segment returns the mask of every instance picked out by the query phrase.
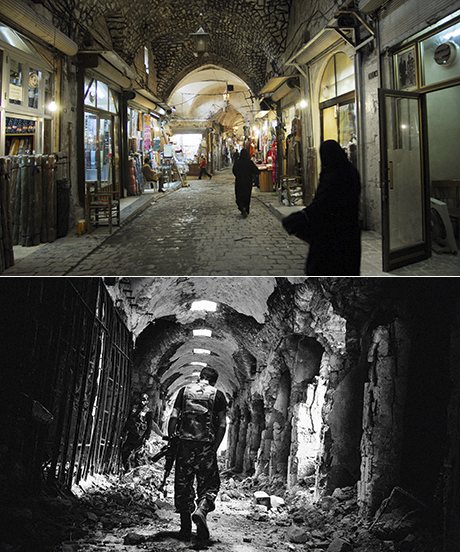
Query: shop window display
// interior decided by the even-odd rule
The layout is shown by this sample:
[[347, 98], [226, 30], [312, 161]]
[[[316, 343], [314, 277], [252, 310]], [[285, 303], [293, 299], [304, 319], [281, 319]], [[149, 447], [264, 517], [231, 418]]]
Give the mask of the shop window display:
[[112, 113], [118, 113], [118, 95], [115, 91], [110, 89], [109, 92], [109, 111]]
[[100, 81], [97, 81], [97, 108], [105, 111], [109, 111], [109, 89], [108, 85]]
[[321, 134], [321, 140], [336, 140], [347, 153], [350, 160], [356, 165], [357, 161], [357, 143], [356, 110], [354, 88], [354, 65], [352, 59], [342, 51], [332, 56], [325, 69], [321, 83], [320, 90]]
[[105, 118], [101, 118], [99, 122], [99, 144], [100, 166], [100, 182], [111, 184], [112, 152], [112, 124], [111, 119]]
[[430, 85], [460, 77], [460, 22], [428, 38], [421, 43], [422, 75], [423, 85]]
[[96, 80], [91, 78], [86, 78], [85, 81], [85, 97], [84, 101], [85, 105], [92, 107], [96, 107]]
[[38, 109], [39, 99], [39, 87], [41, 79], [41, 72], [37, 69], [29, 68], [28, 79], [28, 107], [34, 109]]
[[336, 97], [336, 88], [335, 65], [335, 58], [331, 58], [326, 67], [323, 76], [320, 89], [320, 101], [326, 101]]
[[[0, 154], [15, 155], [50, 153], [53, 147], [53, 117], [46, 107], [52, 98], [54, 77], [49, 61], [34, 49], [32, 44], [13, 30], [0, 24], [0, 39], [4, 43], [11, 45], [15, 50], [10, 52], [6, 46], [0, 53], [0, 71], [5, 75], [4, 98], [4, 135], [0, 137]], [[34, 63], [28, 62], [33, 57]]]
[[85, 113], [85, 136], [84, 134], [85, 142], [85, 181], [98, 181], [97, 166], [97, 117], [95, 114]]
[[31, 154], [35, 153], [36, 121], [29, 119], [10, 117], [6, 117], [6, 130], [5, 153], [9, 155]]
[[10, 73], [9, 96], [9, 103], [16, 105], [23, 105], [23, 64], [11, 58], [10, 61]]

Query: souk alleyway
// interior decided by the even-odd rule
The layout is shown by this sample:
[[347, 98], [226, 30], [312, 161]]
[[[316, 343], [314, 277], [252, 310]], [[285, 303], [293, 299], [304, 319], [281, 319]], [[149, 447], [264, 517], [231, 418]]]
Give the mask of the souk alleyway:
[[[314, 552], [458, 552], [460, 519], [458, 421], [460, 328], [458, 279], [332, 278], [5, 278], [0, 281], [0, 360], [0, 550], [7, 552], [83, 552], [97, 550], [136, 550], [165, 551], [183, 548], [171, 532], [178, 531], [178, 518], [171, 509], [171, 488], [166, 503], [160, 491], [161, 463], [153, 463], [179, 390], [199, 378], [201, 367], [213, 367], [219, 375], [217, 385], [227, 400], [227, 430], [219, 452], [222, 484], [216, 511], [210, 515], [212, 549], [221, 552], [262, 552], [270, 549]], [[143, 469], [133, 475], [124, 451], [129, 449], [129, 420], [140, 414], [139, 403], [156, 425], [138, 462]]]
[[[137, 215], [133, 212], [128, 221], [110, 236], [107, 227], [100, 227], [83, 236], [71, 236], [32, 248], [22, 248], [21, 256], [14, 266], [3, 272], [7, 276], [33, 276], [149, 275], [274, 276], [303, 276], [308, 246], [296, 238], [288, 235], [281, 226], [280, 218], [298, 207], [281, 207], [275, 193], [264, 193], [254, 189], [250, 216], [243, 220], [236, 207], [234, 197], [234, 179], [229, 169], [216, 173], [211, 180], [189, 180], [189, 187], [169, 192], [163, 195], [155, 194], [139, 200], [142, 206]], [[391, 275], [416, 276], [460, 275], [460, 256], [433, 253], [433, 258], [393, 271]], [[369, 276], [389, 275], [382, 271], [381, 238], [376, 232], [363, 232], [361, 274]]]
[[261, 202], [253, 199], [251, 213], [247, 219], [242, 219], [234, 200], [233, 177], [229, 171], [223, 171], [209, 180], [191, 181], [189, 188], [182, 188], [159, 199], [128, 224], [103, 241], [88, 254], [85, 249], [81, 258], [72, 256], [72, 243], [64, 253], [58, 243], [45, 246], [7, 270], [6, 275], [121, 275], [303, 275], [306, 245], [286, 234], [280, 223]]

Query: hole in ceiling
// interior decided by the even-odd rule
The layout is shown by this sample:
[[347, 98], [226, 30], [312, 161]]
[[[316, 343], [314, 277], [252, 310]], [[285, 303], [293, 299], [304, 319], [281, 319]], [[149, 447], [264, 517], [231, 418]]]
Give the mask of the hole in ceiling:
[[211, 337], [212, 335], [212, 330], [206, 329], [194, 329], [193, 331], [193, 335], [196, 336]]
[[199, 311], [216, 312], [217, 308], [217, 303], [210, 301], [205, 300], [201, 300], [199, 301], [194, 301], [191, 305], [191, 310], [194, 311]]

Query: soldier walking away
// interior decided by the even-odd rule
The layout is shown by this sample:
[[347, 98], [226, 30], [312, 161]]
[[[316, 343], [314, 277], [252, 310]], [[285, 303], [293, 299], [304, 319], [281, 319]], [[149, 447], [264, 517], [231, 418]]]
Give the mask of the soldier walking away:
[[[181, 519], [180, 540], [188, 541], [191, 539], [192, 521], [196, 524], [198, 541], [209, 540], [209, 531], [206, 518], [207, 514], [215, 509], [215, 500], [220, 487], [220, 481], [217, 462], [217, 450], [223, 439], [226, 429], [226, 401], [223, 393], [214, 387], [219, 374], [213, 368], [205, 367], [200, 374], [200, 381], [186, 386], [179, 391], [169, 420], [168, 433], [170, 438], [176, 434], [179, 439], [175, 476], [175, 508]], [[194, 482], [195, 476], [197, 481], [197, 491], [195, 495]]]
[[143, 393], [139, 401], [134, 405], [129, 415], [124, 427], [123, 434], [124, 439], [121, 450], [122, 462], [125, 473], [140, 463], [139, 454], [143, 446], [149, 438], [153, 427], [153, 415], [148, 406], [149, 398], [148, 394]]

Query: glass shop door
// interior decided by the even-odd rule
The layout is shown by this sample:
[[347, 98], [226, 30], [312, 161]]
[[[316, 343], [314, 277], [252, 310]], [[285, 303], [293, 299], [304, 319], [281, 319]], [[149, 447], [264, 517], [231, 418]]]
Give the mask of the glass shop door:
[[431, 257], [430, 207], [430, 193], [426, 139], [425, 97], [416, 93], [387, 90], [380, 90], [380, 128], [382, 161], [381, 168], [382, 226], [383, 270], [388, 271], [424, 260]]

